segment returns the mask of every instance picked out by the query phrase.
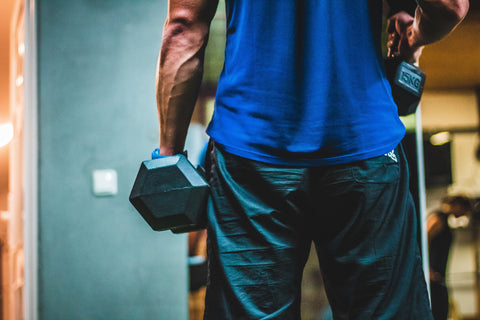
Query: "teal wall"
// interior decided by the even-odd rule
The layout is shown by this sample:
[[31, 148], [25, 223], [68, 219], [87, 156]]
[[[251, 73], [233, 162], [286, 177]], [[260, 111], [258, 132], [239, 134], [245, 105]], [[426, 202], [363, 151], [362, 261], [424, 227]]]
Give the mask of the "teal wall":
[[[174, 235], [168, 231], [154, 233], [127, 200], [141, 160], [145, 160], [158, 141], [158, 131], [154, 85], [156, 60], [161, 40], [161, 33], [166, 12], [167, 0], [38, 0], [37, 5], [38, 38], [39, 150], [39, 239], [38, 245], [39, 267], [39, 318], [47, 320], [64, 319], [113, 319], [187, 319], [187, 243], [185, 235]], [[118, 174], [119, 188], [117, 196], [97, 197], [92, 192], [92, 173], [93, 169], [115, 169]]]

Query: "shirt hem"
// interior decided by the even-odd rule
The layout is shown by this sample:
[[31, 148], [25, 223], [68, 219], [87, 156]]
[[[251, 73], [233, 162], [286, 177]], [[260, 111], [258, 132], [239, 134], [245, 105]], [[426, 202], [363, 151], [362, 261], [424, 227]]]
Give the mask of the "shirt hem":
[[227, 152], [237, 156], [251, 160], [277, 165], [286, 166], [296, 166], [313, 167], [333, 165], [351, 163], [368, 159], [383, 155], [395, 149], [399, 145], [400, 141], [396, 142], [377, 148], [364, 152], [324, 158], [302, 158], [288, 159], [266, 154], [261, 154], [224, 144], [222, 142], [212, 138], [218, 146]]

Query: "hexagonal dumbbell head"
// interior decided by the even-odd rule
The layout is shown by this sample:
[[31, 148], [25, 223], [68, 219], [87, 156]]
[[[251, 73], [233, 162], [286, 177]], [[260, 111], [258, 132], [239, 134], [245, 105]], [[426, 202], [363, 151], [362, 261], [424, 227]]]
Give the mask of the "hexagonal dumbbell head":
[[142, 162], [130, 195], [130, 201], [150, 226], [157, 231], [169, 229], [176, 233], [185, 232], [202, 229], [206, 222], [205, 211], [209, 188], [208, 184], [187, 159], [183, 154], [162, 158]]

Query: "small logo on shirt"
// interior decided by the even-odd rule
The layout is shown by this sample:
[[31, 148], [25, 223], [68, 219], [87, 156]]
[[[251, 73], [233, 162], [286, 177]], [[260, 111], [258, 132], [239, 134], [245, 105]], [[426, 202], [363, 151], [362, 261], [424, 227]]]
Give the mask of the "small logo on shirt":
[[397, 157], [393, 149], [391, 152], [385, 154], [385, 156], [389, 157], [391, 159], [397, 163], [398, 161]]

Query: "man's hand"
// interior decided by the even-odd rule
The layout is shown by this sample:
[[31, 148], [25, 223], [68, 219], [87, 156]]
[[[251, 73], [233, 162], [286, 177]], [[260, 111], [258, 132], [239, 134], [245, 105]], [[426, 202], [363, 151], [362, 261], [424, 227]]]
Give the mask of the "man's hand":
[[413, 16], [403, 11], [401, 11], [391, 16], [388, 20], [387, 30], [388, 34], [388, 56], [391, 57], [399, 56], [403, 59], [410, 62], [418, 62], [423, 46], [438, 41], [448, 34], [461, 22], [468, 12], [469, 4], [469, 0], [417, 0], [418, 5]]
[[414, 24], [414, 18], [403, 10], [390, 17], [387, 22], [387, 31], [388, 35], [387, 50], [388, 48], [387, 56], [388, 58], [399, 57], [408, 62], [413, 63], [417, 63], [422, 51], [423, 46], [419, 44], [414, 36], [414, 32], [413, 28]]

